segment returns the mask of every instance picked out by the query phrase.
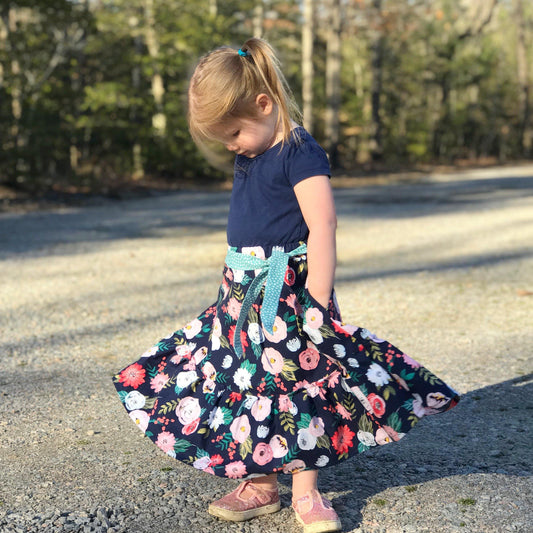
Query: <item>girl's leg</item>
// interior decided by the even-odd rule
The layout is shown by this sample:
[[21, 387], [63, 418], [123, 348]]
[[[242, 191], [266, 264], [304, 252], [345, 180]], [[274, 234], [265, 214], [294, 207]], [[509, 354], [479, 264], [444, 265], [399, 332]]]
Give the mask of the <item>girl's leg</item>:
[[319, 493], [317, 487], [318, 470], [306, 470], [293, 475], [293, 507], [297, 519], [303, 527], [304, 533], [321, 533], [332, 532], [341, 530], [341, 523], [338, 516], [328, 500], [322, 497]]
[[304, 496], [310, 490], [317, 490], [317, 486], [318, 470], [305, 470], [297, 473], [293, 474], [292, 479], [292, 487], [293, 501], [297, 500]]

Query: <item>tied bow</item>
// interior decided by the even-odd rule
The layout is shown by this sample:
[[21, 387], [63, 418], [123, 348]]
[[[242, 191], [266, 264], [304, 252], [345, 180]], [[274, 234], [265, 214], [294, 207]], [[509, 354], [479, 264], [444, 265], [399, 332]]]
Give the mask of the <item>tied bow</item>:
[[257, 257], [237, 252], [230, 249], [226, 256], [225, 263], [229, 268], [241, 270], [260, 270], [253, 280], [245, 296], [237, 322], [234, 337], [234, 345], [235, 353], [242, 359], [243, 353], [241, 339], [242, 327], [251, 308], [260, 293], [263, 286], [265, 286], [265, 293], [260, 313], [262, 325], [272, 335], [275, 318], [277, 314], [280, 296], [284, 280], [289, 258], [307, 253], [307, 246], [303, 244], [294, 250], [287, 252], [277, 247], [273, 248], [271, 256], [264, 260]]

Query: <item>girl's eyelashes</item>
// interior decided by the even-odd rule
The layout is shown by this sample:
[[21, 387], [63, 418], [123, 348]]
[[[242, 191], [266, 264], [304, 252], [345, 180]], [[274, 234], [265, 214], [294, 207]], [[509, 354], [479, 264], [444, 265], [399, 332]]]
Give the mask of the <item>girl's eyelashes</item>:
[[235, 131], [232, 135], [233, 137], [237, 137], [240, 133], [240, 130]]

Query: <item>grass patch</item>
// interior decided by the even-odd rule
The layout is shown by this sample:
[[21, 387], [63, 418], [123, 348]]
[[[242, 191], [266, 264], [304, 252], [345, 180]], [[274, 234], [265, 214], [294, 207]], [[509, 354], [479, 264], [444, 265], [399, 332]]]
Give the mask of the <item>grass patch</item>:
[[409, 493], [415, 492], [418, 488], [418, 486], [407, 486], [406, 485], [405, 490]]
[[165, 467], [161, 468], [161, 471], [164, 472], [168, 472], [173, 471], [173, 468], [171, 467]]
[[87, 439], [81, 439], [77, 441], [76, 444], [80, 446], [85, 446], [91, 444], [91, 441]]
[[383, 507], [388, 503], [387, 500], [379, 498], [378, 498], [374, 500], [373, 499], [373, 503], [377, 506], [379, 507]]
[[468, 506], [472, 506], [476, 504], [476, 500], [471, 498], [463, 498], [459, 499], [457, 503], [458, 503], [461, 505]]

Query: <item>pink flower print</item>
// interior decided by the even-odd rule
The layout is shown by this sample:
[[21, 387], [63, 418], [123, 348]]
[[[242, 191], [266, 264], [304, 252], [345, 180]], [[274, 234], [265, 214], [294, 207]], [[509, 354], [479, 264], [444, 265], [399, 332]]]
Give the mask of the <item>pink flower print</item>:
[[302, 307], [297, 299], [296, 294], [292, 293], [286, 298], [285, 303], [286, 301], [287, 305], [293, 309], [294, 309], [296, 315], [301, 315], [302, 311]]
[[228, 313], [229, 313], [233, 320], [237, 321], [239, 317], [241, 311], [242, 305], [235, 297], [232, 297], [228, 302]]
[[346, 333], [349, 335], [353, 335], [359, 328], [358, 327], [347, 324], [345, 324], [341, 322], [336, 320], [332, 320], [333, 323], [336, 330], [341, 332]]
[[229, 286], [226, 280], [224, 278], [221, 285], [223, 293], [223, 298], [224, 300], [227, 296], [229, 292]]
[[198, 364], [207, 356], [208, 351], [207, 347], [203, 346], [196, 351], [193, 356], [194, 361]]
[[253, 405], [251, 409], [251, 413], [254, 419], [259, 422], [265, 420], [269, 415], [271, 411], [271, 407], [272, 401], [269, 397], [259, 396], [257, 401]]
[[337, 403], [335, 407], [336, 410], [344, 420], [351, 420], [352, 418], [350, 413], [342, 404], [338, 403]]
[[314, 436], [315, 437], [319, 437], [323, 435], [325, 431], [323, 418], [319, 417], [316, 417], [316, 416], [312, 418], [308, 429], [310, 434]]
[[183, 331], [187, 339], [191, 339], [195, 337], [201, 331], [202, 327], [202, 322], [198, 319], [194, 319], [186, 325], [183, 329]]
[[214, 381], [216, 377], [216, 372], [215, 368], [212, 363], [208, 361], [209, 362], [206, 362], [202, 368], [202, 371], [205, 378]]
[[350, 390], [357, 398], [363, 406], [364, 407], [366, 411], [372, 412], [372, 407], [366, 396], [361, 390], [358, 386], [353, 386]]
[[130, 418], [134, 421], [141, 431], [146, 432], [149, 422], [149, 416], [146, 411], [138, 410], [134, 410], [129, 413]]
[[340, 372], [339, 371], [335, 371], [327, 378], [328, 386], [329, 388], [333, 388], [335, 386], [339, 383]]
[[265, 465], [271, 461], [273, 457], [273, 451], [270, 445], [265, 443], [259, 443], [255, 448], [252, 457], [253, 461], [257, 464], [261, 466]]
[[163, 452], [168, 453], [173, 451], [176, 440], [175, 436], [171, 433], [167, 431], [163, 431], [157, 436], [156, 444]]
[[420, 363], [413, 359], [409, 356], [406, 354], [402, 354], [402, 359], [403, 357], [404, 362], [412, 368], [416, 369], [420, 367], [421, 366]]
[[318, 382], [314, 382], [310, 383], [305, 382], [305, 387], [307, 391], [308, 395], [314, 398], [318, 396], [323, 399], [325, 398], [325, 393], [323, 389], [319, 384]]
[[159, 393], [164, 387], [168, 381], [169, 380], [169, 376], [167, 374], [163, 373], [159, 373], [150, 380], [150, 387], [157, 393]]
[[215, 316], [213, 321], [212, 332], [213, 336], [216, 337], [220, 337], [222, 334], [222, 329], [220, 319], [216, 316]]
[[308, 343], [308, 348], [299, 354], [299, 360], [301, 368], [305, 370], [312, 370], [316, 368], [319, 362], [320, 356], [318, 351]]
[[378, 445], [383, 445], [389, 443], [393, 441], [398, 441], [403, 435], [398, 434], [394, 429], [389, 426], [382, 426], [376, 431], [375, 440]]
[[426, 403], [429, 408], [439, 409], [448, 403], [450, 399], [441, 393], [437, 392], [432, 392], [434, 393], [429, 393], [426, 397]]
[[283, 472], [286, 474], [292, 473], [296, 473], [306, 468], [306, 466], [304, 462], [303, 461], [299, 459], [295, 459], [283, 467]]
[[189, 424], [199, 417], [201, 412], [201, 407], [197, 398], [189, 396], [182, 399], [176, 408], [176, 414], [181, 424], [185, 426], [185, 425]]
[[178, 364], [184, 359], [190, 360], [191, 356], [191, 350], [188, 344], [183, 344], [185, 345], [178, 345], [176, 348], [176, 355], [173, 356], [170, 360], [173, 364]]
[[209, 379], [206, 379], [203, 384], [202, 390], [204, 394], [209, 394], [214, 392], [216, 386], [215, 382]]
[[283, 357], [280, 352], [270, 347], [264, 348], [261, 358], [261, 360], [264, 370], [273, 374], [277, 374], [282, 371], [284, 362]]
[[226, 278], [230, 281], [234, 280], [233, 279], [233, 272], [232, 270], [228, 268], [225, 273], [226, 274]]
[[200, 422], [200, 418], [197, 418], [190, 423], [186, 425], [182, 428], [182, 433], [185, 435], [189, 435], [195, 432], [198, 428]]
[[231, 433], [234, 440], [241, 444], [247, 439], [250, 434], [251, 428], [249, 420], [247, 415], [242, 415], [242, 416], [235, 418], [230, 426]]
[[386, 404], [383, 398], [378, 395], [374, 393], [370, 393], [367, 398], [371, 405], [373, 413], [378, 417], [384, 416], [386, 408]]
[[270, 342], [277, 343], [283, 340], [287, 337], [287, 324], [278, 316], [276, 316], [273, 327], [273, 334], [269, 333], [264, 327], [264, 334]]
[[290, 399], [288, 395], [279, 395], [278, 402], [279, 411], [282, 412], [289, 412], [293, 407], [293, 403]]
[[311, 308], [308, 309], [305, 313], [305, 319], [306, 323], [310, 328], [315, 329], [320, 328], [323, 324], [323, 313], [317, 308]]
[[272, 449], [273, 457], [278, 458], [284, 457], [288, 452], [288, 444], [286, 439], [280, 435], [274, 435], [271, 439], [269, 443]]
[[203, 456], [203, 457], [196, 459], [193, 463], [193, 467], [200, 470], [203, 470], [211, 465], [211, 460], [209, 456]]
[[246, 468], [245, 464], [241, 461], [236, 461], [226, 465], [225, 470], [226, 477], [232, 479], [236, 479], [241, 478], [247, 474]]

